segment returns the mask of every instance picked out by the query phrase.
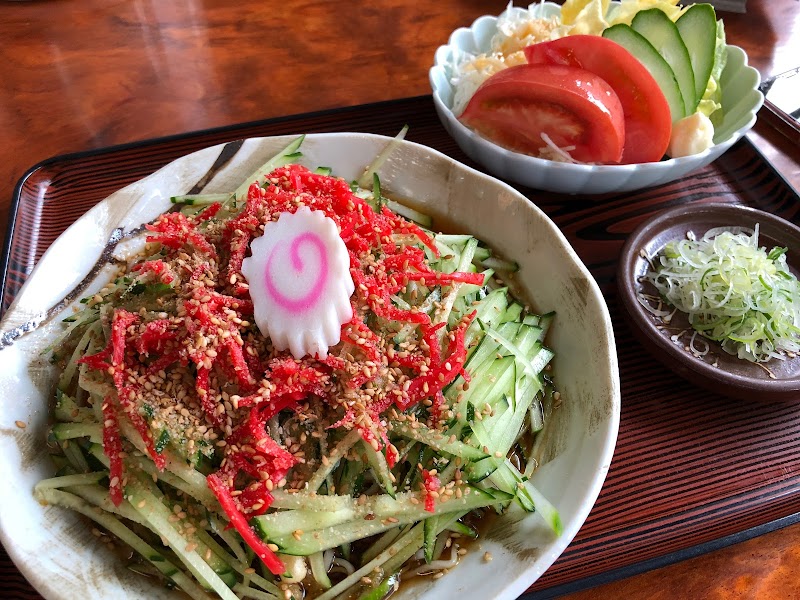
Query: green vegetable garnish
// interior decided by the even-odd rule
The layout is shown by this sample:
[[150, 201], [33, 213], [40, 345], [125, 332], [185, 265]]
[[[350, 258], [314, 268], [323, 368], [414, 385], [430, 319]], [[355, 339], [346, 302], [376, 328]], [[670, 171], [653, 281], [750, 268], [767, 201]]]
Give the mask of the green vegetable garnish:
[[669, 243], [655, 260], [653, 268], [645, 277], [669, 304], [687, 315], [691, 326], [706, 338], [720, 342], [724, 351], [753, 362], [765, 362], [773, 358], [782, 359], [800, 350], [800, 284], [787, 265], [786, 248], [777, 247], [768, 252], [758, 244], [758, 224], [752, 232], [744, 231], [735, 232], [713, 228], [698, 240], [692, 237]]

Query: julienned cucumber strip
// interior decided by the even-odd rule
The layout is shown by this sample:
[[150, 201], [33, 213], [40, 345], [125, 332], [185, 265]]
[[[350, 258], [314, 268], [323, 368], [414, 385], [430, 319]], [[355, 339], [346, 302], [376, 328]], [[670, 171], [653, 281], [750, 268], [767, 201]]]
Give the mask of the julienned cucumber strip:
[[[128, 466], [146, 473], [194, 498], [211, 510], [219, 510], [218, 503], [212, 492], [206, 486], [200, 487], [199, 482], [189, 482], [177, 475], [171, 470], [159, 471], [153, 462], [147, 457], [132, 456], [125, 460]], [[93, 443], [88, 451], [99, 461], [107, 467], [109, 466], [109, 461], [100, 444]], [[175, 460], [168, 460], [168, 469], [176, 464]], [[191, 467], [187, 467], [180, 471], [188, 474]], [[195, 471], [199, 477], [203, 477], [200, 473]]]
[[408, 131], [409, 127], [406, 124], [401, 130], [386, 146], [381, 152], [365, 170], [361, 177], [357, 181], [358, 186], [364, 189], [369, 189], [373, 181], [373, 174], [377, 172], [393, 151], [398, 147]]
[[470, 415], [469, 406], [475, 411], [483, 411], [486, 406], [494, 406], [510, 388], [514, 380], [515, 374], [515, 359], [511, 357], [504, 357], [492, 361], [488, 361], [473, 374], [473, 380], [468, 390], [457, 395], [461, 397], [452, 408], [458, 414], [458, 420], [465, 423], [473, 420]]
[[212, 600], [209, 596], [193, 581], [174, 565], [167, 560], [165, 556], [153, 548], [119, 521], [117, 518], [102, 511], [98, 511], [95, 506], [72, 494], [53, 489], [43, 489], [36, 492], [37, 498], [49, 504], [62, 506], [76, 511], [94, 521], [128, 545], [147, 560], [165, 576], [171, 580], [194, 600]]
[[65, 488], [73, 486], [95, 484], [108, 476], [108, 472], [103, 471], [99, 472], [84, 473], [51, 478], [38, 482], [34, 488], [35, 491], [50, 488]]
[[102, 426], [98, 423], [56, 423], [52, 428], [52, 435], [58, 441], [63, 441], [76, 438], [87, 437], [93, 442], [99, 443], [102, 439]]
[[[189, 544], [194, 550], [223, 581], [229, 587], [236, 583], [236, 577], [231, 566], [231, 560], [226, 551], [222, 549], [207, 533], [193, 522], [190, 517], [180, 527], [193, 526], [195, 531], [191, 534], [191, 540]], [[164, 515], [169, 519], [175, 516], [177, 503], [164, 495], [158, 487], [148, 478], [139, 477], [132, 485], [139, 485], [158, 500], [159, 504], [153, 510], [160, 515]], [[222, 551], [217, 553], [214, 548]], [[137, 510], [143, 507], [137, 505]], [[165, 513], [162, 507], [166, 509]], [[210, 542], [211, 546], [206, 542]]]
[[331, 600], [341, 594], [359, 581], [363, 577], [373, 572], [374, 569], [390, 561], [390, 559], [403, 553], [408, 549], [412, 549], [409, 556], [414, 554], [422, 544], [422, 525], [418, 524], [409, 531], [400, 537], [381, 553], [315, 600]]
[[332, 473], [342, 458], [361, 438], [360, 434], [357, 429], [353, 429], [342, 439], [330, 453], [327, 458], [329, 464], [320, 467], [309, 480], [307, 486], [307, 490], [311, 492], [316, 492], [323, 484], [330, 473]]
[[69, 493], [74, 494], [109, 513], [117, 515], [136, 523], [143, 524], [143, 520], [139, 514], [133, 509], [127, 501], [123, 501], [119, 506], [115, 506], [109, 497], [108, 488], [95, 483], [94, 485], [77, 485], [64, 488]]
[[301, 135], [288, 144], [286, 147], [260, 167], [252, 174], [236, 189], [232, 195], [236, 200], [246, 197], [248, 191], [251, 185], [258, 181], [276, 168], [289, 164], [301, 156], [298, 151], [306, 135]]
[[[424, 542], [424, 524], [420, 524], [414, 527], [423, 529], [422, 534], [414, 540], [414, 544], [407, 546], [384, 563], [384, 571], [388, 573], [395, 573], [410, 559]], [[435, 530], [435, 535], [437, 535], [454, 524], [460, 519], [465, 516], [468, 512], [445, 513], [437, 519], [437, 524]]]
[[289, 492], [282, 490], [275, 490], [272, 492], [273, 498], [272, 508], [281, 509], [299, 509], [317, 511], [334, 511], [350, 509], [354, 509], [358, 506], [356, 499], [350, 496], [336, 495], [321, 495], [305, 492]]
[[405, 528], [401, 527], [386, 531], [381, 537], [376, 540], [362, 555], [362, 562], [366, 562], [370, 561], [382, 552], [402, 535], [407, 528], [412, 526], [406, 526]]
[[[495, 338], [484, 334], [483, 338], [472, 350], [465, 365], [466, 370], [473, 374], [488, 360], [493, 360], [501, 349], [499, 341]], [[510, 339], [515, 338], [519, 334], [522, 324], [516, 323], [502, 323], [496, 330], [502, 334]]]
[[[458, 291], [462, 284], [454, 284], [449, 291], [440, 304], [441, 308], [437, 309], [435, 323], [443, 322], [447, 322], [455, 301], [458, 296]], [[461, 254], [456, 269], [458, 271], [466, 271], [471, 264], [474, 253], [478, 245], [478, 240], [474, 238], [467, 241]], [[443, 328], [440, 333], [440, 339], [443, 339], [446, 330]]]
[[240, 574], [250, 579], [251, 583], [256, 585], [276, 596], [281, 596], [281, 591], [274, 583], [255, 573], [250, 572], [251, 570], [250, 558], [242, 553], [238, 552], [239, 548], [238, 541], [234, 544], [230, 544], [231, 539], [228, 534], [232, 533], [228, 529], [222, 535], [217, 529], [216, 533], [226, 541], [237, 556], [231, 556], [230, 552], [224, 548], [208, 533], [204, 530], [198, 529], [197, 533], [200, 537], [203, 543], [207, 546], [222, 560], [234, 570]]
[[563, 524], [557, 510], [537, 488], [529, 481], [525, 481], [524, 485], [526, 490], [532, 499], [537, 512], [542, 516], [545, 521], [555, 534], [560, 536], [563, 532]]
[[[499, 322], [508, 305], [508, 288], [499, 288], [494, 290], [481, 301], [475, 308], [477, 312], [475, 320], [479, 319], [488, 325], [492, 326]], [[476, 321], [472, 322], [465, 335], [465, 343], [468, 347], [473, 339], [477, 336], [481, 335], [480, 328]]]
[[442, 432], [430, 429], [421, 422], [416, 421], [412, 422], [392, 422], [392, 432], [403, 437], [423, 443], [435, 449], [439, 452], [459, 457], [469, 462], [482, 459], [488, 455], [483, 451], [468, 445]]
[[[459, 287], [457, 296], [460, 298], [472, 294], [477, 294], [483, 286], [464, 283]], [[484, 287], [487, 282], [491, 280], [495, 272], [493, 269], [486, 269], [480, 272], [483, 276]]]
[[433, 512], [426, 511], [423, 503], [412, 505], [404, 511], [395, 512], [393, 516], [381, 518], [376, 514], [371, 520], [363, 519], [307, 533], [296, 537], [293, 535], [270, 538], [269, 541], [276, 544], [282, 553], [294, 555], [307, 555], [371, 536], [398, 526], [419, 521], [440, 514], [464, 511], [507, 502], [513, 497], [509, 494], [493, 490], [491, 492], [473, 487], [467, 487], [462, 498], [452, 498], [445, 502], [437, 502]]
[[394, 212], [414, 222], [423, 227], [428, 228], [432, 226], [433, 221], [431, 217], [395, 200], [385, 198], [385, 203], [388, 208]]
[[382, 600], [387, 597], [390, 593], [399, 583], [399, 573], [394, 573], [381, 579], [377, 585], [373, 582], [374, 587], [358, 596], [358, 600]]
[[361, 445], [368, 463], [374, 474], [376, 479], [386, 493], [392, 498], [396, 498], [396, 493], [392, 473], [388, 466], [387, 460], [383, 453], [374, 449], [370, 443], [362, 440]]
[[93, 412], [91, 408], [78, 406], [75, 400], [60, 390], [56, 391], [56, 403], [54, 411], [54, 416], [57, 422], [89, 422], [93, 420]]
[[230, 198], [231, 194], [227, 193], [216, 193], [214, 194], [189, 194], [174, 196], [170, 198], [171, 203], [176, 204], [182, 204], [190, 206], [198, 206], [209, 205], [218, 202], [224, 202]]
[[202, 585], [214, 590], [223, 600], [239, 600], [226, 584], [194, 549], [186, 550], [192, 547], [187, 539], [182, 536], [173, 526], [170, 520], [172, 513], [158, 498], [145, 488], [145, 484], [140, 481], [130, 482], [126, 489], [126, 493], [131, 504], [144, 518], [153, 531], [165, 539], [171, 548]]
[[266, 539], [289, 535], [298, 530], [306, 532], [331, 527], [357, 519], [357, 511], [349, 508], [331, 512], [312, 511], [299, 509], [279, 511], [258, 517], [254, 522], [261, 536]]
[[446, 527], [446, 529], [470, 538], [476, 539], [479, 535], [477, 530], [459, 521], [457, 521]]
[[547, 349], [540, 346], [536, 351], [529, 353], [522, 350], [515, 344], [506, 338], [496, 330], [490, 327], [486, 327], [483, 323], [479, 321], [479, 325], [485, 329], [486, 335], [492, 337], [501, 345], [513, 355], [518, 363], [522, 365], [524, 374], [535, 379], [555, 354]]
[[[319, 597], [315, 600], [332, 600], [358, 582], [363, 577], [370, 574], [378, 567], [382, 566], [385, 573], [395, 573], [403, 563], [416, 553], [423, 543], [423, 526], [421, 523], [416, 525], [407, 532], [402, 535], [384, 551]], [[465, 512], [448, 514], [440, 518], [439, 531], [443, 530], [466, 514]]]
[[[433, 514], [423, 510], [424, 496], [419, 492], [403, 492], [393, 498], [387, 494], [376, 496], [366, 497], [364, 501], [348, 496], [312, 496], [306, 493], [289, 494], [296, 502], [292, 508], [253, 518], [253, 524], [264, 538], [285, 536], [299, 530], [306, 532], [333, 527], [340, 523], [363, 520], [369, 515], [376, 520], [390, 519], [404, 513], [424, 518]], [[450, 479], [447, 475], [449, 467], [441, 475], [440, 480], [444, 486]], [[277, 491], [273, 508], [280, 504], [285, 505]], [[446, 503], [442, 503], [444, 510], [449, 510]]]
[[423, 521], [423, 540], [424, 558], [426, 563], [430, 564], [433, 559], [437, 533], [438, 517], [431, 517]]
[[519, 270], [519, 265], [515, 262], [502, 260], [495, 257], [489, 257], [480, 261], [485, 268], [491, 268], [498, 271], [509, 272], [515, 272]]

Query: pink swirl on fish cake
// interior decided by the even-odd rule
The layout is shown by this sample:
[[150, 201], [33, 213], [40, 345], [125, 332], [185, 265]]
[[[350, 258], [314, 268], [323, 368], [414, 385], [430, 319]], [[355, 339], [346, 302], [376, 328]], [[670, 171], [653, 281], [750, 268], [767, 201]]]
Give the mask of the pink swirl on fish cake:
[[290, 313], [298, 314], [309, 310], [318, 304], [323, 294], [328, 278], [329, 269], [326, 248], [319, 235], [313, 232], [305, 232], [290, 241], [288, 252], [292, 270], [301, 279], [310, 272], [304, 270], [303, 258], [300, 254], [300, 247], [304, 245], [313, 247], [319, 257], [319, 268], [317, 276], [308, 292], [298, 298], [292, 298], [283, 293], [277, 284], [281, 277], [275, 277], [274, 259], [285, 246], [281, 245], [274, 247], [268, 258], [264, 272], [264, 281], [268, 293], [277, 304]]

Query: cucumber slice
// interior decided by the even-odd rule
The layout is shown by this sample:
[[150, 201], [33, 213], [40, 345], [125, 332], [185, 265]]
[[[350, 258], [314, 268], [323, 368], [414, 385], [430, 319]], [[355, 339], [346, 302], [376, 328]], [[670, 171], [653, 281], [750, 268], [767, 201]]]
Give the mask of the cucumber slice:
[[684, 100], [674, 72], [670, 66], [647, 39], [627, 25], [620, 23], [612, 26], [604, 30], [602, 35], [624, 47], [643, 64], [654, 78], [664, 94], [669, 106], [673, 123], [683, 118], [686, 114]]
[[688, 50], [693, 69], [694, 76], [696, 97], [698, 101], [703, 97], [708, 84], [715, 58], [716, 36], [716, 17], [714, 7], [709, 4], [694, 4], [677, 20], [675, 24]]
[[677, 27], [664, 12], [656, 8], [638, 12], [633, 19], [631, 25], [633, 29], [645, 37], [669, 64], [674, 73], [678, 83], [684, 103], [685, 111], [685, 117], [695, 112], [698, 102], [695, 90], [695, 77], [689, 52]]

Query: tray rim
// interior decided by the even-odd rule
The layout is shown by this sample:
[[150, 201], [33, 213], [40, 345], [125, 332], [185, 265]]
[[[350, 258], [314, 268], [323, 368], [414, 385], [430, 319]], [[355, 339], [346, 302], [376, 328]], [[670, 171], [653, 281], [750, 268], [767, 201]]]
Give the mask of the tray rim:
[[[0, 259], [0, 317], [3, 313], [2, 303], [5, 298], [11, 247], [15, 232], [23, 186], [38, 171], [51, 165], [109, 155], [119, 152], [157, 146], [170, 142], [190, 140], [207, 136], [224, 134], [255, 127], [262, 127], [313, 118], [357, 112], [368, 108], [387, 107], [412, 102], [429, 100], [432, 104], [432, 94], [421, 95], [347, 106], [343, 106], [235, 123], [162, 136], [147, 138], [84, 150], [57, 154], [36, 163], [27, 169], [15, 184], [9, 208], [9, 219]], [[793, 512], [752, 527], [655, 557], [592, 575], [581, 576], [572, 581], [526, 592], [520, 598], [524, 600], [543, 600], [581, 591], [624, 579], [700, 556], [795, 524], [800, 523], [800, 512]], [[760, 150], [746, 133], [734, 146], [747, 145], [776, 180], [800, 201], [800, 193]], [[601, 203], [608, 200], [609, 194], [589, 198]], [[626, 196], [637, 192], [625, 192], [611, 196]], [[766, 118], [765, 125], [775, 128]], [[763, 106], [758, 113], [766, 110]]]

